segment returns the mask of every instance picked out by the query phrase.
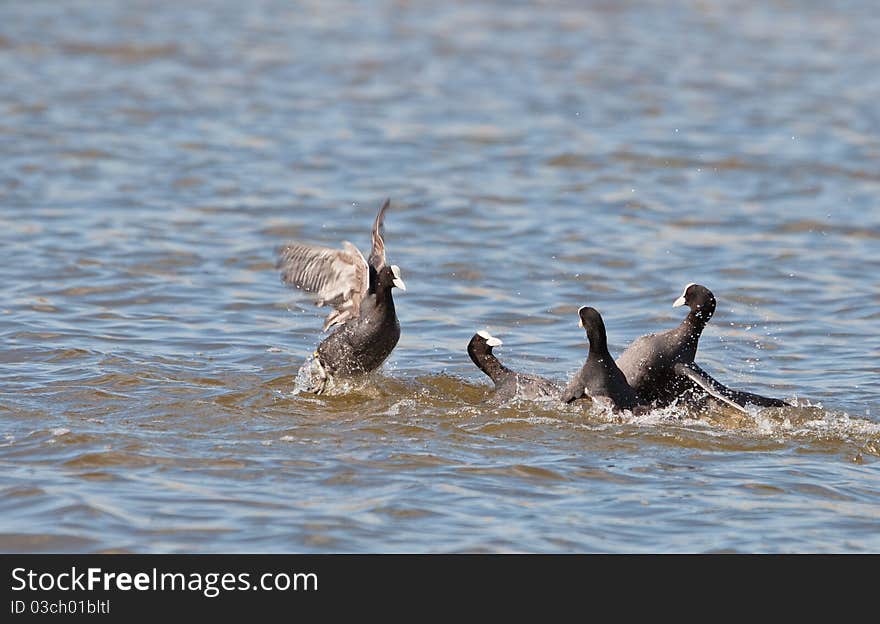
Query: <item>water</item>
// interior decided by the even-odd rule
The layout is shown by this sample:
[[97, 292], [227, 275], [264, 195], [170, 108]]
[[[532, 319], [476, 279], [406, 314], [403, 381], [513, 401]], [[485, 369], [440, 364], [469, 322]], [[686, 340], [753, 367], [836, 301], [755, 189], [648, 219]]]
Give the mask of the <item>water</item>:
[[[873, 2], [755, 2], [533, 3], [260, 2], [119, 2], [5, 3], [0, 8], [0, 337], [0, 547], [3, 551], [266, 552], [704, 552], [880, 552], [880, 435], [878, 365], [880, 244], [879, 15]], [[639, 416], [541, 404], [485, 407], [488, 383], [465, 356], [465, 344], [477, 329], [487, 329], [505, 341], [498, 353], [511, 367], [564, 381], [586, 357], [575, 310], [588, 303], [603, 312], [613, 354], [641, 334], [675, 326], [684, 312], [670, 305], [689, 281], [713, 289], [720, 305], [702, 340], [697, 362], [729, 385], [799, 401], [800, 408], [739, 414], [720, 408], [691, 414], [674, 408]], [[388, 258], [401, 267], [409, 290], [396, 296], [403, 336], [381, 373], [342, 396], [294, 395], [297, 370], [319, 341], [323, 314], [279, 281], [273, 250], [292, 238], [334, 245], [346, 239], [366, 250], [374, 212], [387, 195], [394, 201], [385, 221]]]

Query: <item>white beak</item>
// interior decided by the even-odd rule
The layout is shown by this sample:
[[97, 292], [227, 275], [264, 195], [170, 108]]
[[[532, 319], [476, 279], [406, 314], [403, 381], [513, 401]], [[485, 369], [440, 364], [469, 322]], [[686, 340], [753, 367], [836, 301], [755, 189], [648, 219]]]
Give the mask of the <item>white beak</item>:
[[581, 317], [581, 311], [587, 307], [588, 306], [583, 306], [578, 309], [578, 315], [579, 319], [578, 321], [578, 325], [580, 328], [584, 328], [583, 321]]
[[391, 269], [393, 276], [393, 285], [403, 291], [406, 291], [406, 287], [405, 283], [402, 279], [400, 270], [397, 265], [391, 265]]
[[682, 306], [686, 304], [686, 296], [687, 292], [690, 287], [695, 285], [695, 283], [690, 283], [685, 286], [681, 296], [673, 303], [673, 307], [678, 307]]
[[491, 335], [488, 331], [484, 330], [480, 330], [476, 334], [486, 340], [486, 344], [492, 347], [496, 346], [500, 346], [503, 344], [501, 340]]

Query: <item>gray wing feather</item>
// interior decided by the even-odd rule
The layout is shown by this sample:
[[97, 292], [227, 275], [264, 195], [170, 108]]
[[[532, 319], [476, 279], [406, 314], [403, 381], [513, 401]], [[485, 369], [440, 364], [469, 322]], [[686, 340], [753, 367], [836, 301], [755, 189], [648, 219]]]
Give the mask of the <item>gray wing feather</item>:
[[676, 374], [687, 377], [689, 379], [711, 396], [737, 410], [742, 412], [749, 413], [746, 409], [735, 401], [729, 395], [729, 390], [710, 376], [698, 366], [694, 363], [685, 364], [683, 363], [677, 363], [674, 368]]
[[380, 208], [374, 223], [372, 231], [372, 246], [369, 259], [369, 263], [377, 272], [385, 266], [386, 262], [384, 241], [382, 236], [385, 212], [390, 205], [390, 198], [385, 200]]
[[748, 392], [731, 389], [717, 381], [695, 363], [683, 364], [675, 364], [675, 373], [687, 377], [710, 395], [727, 404], [742, 411], [748, 411], [743, 407], [748, 404], [762, 407], [788, 407], [793, 406], [784, 400], [766, 397]]
[[343, 324], [351, 318], [356, 318], [360, 312], [360, 306], [368, 290], [369, 284], [369, 273], [367, 264], [360, 251], [349, 242], [345, 241], [341, 250], [298, 243], [288, 244], [280, 250], [278, 264], [283, 282], [312, 294], [318, 306], [330, 305], [333, 310], [326, 320], [324, 326], [325, 331], [335, 325]]

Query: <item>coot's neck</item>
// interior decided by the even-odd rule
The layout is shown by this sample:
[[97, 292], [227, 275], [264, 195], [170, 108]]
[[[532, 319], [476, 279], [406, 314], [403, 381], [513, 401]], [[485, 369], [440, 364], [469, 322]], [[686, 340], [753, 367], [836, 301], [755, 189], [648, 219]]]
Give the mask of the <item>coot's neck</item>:
[[[384, 285], [373, 270], [371, 269], [370, 277], [371, 281], [371, 290], [373, 290], [376, 296], [376, 306], [385, 308], [390, 312], [394, 313], [394, 304], [392, 294], [393, 285]], [[373, 282], [374, 276], [376, 277], [375, 282]]]
[[595, 361], [598, 360], [612, 361], [607, 343], [607, 337], [606, 332], [593, 328], [587, 330], [587, 335], [589, 343], [589, 352], [588, 359]]
[[371, 265], [368, 266], [368, 292], [373, 293], [377, 291], [379, 279], [377, 270]]
[[692, 309], [682, 322], [679, 329], [687, 340], [696, 343], [699, 339], [703, 330], [708, 322], [712, 318], [713, 310], [699, 309]]
[[479, 345], [469, 344], [468, 349], [468, 353], [471, 359], [477, 367], [493, 380], [493, 382], [497, 383], [510, 372], [491, 352], [491, 348], [485, 345]]

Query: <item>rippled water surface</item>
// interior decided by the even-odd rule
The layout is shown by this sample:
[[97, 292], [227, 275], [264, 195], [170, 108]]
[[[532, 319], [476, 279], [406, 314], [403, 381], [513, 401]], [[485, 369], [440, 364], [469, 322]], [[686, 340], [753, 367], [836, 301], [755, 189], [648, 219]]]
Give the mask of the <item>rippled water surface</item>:
[[[773, 2], [257, 2], [21, 2], [0, 4], [0, 393], [0, 551], [262, 552], [523, 551], [531, 552], [880, 551], [880, 284], [880, 39], [880, 13], [873, 2]], [[798, 401], [798, 407], [740, 414], [721, 407], [612, 415], [586, 405], [484, 405], [490, 385], [464, 354], [473, 331], [486, 328], [506, 342], [497, 352], [509, 366], [563, 381], [580, 366], [587, 350], [575, 311], [586, 303], [604, 313], [613, 354], [644, 333], [675, 326], [684, 314], [670, 305], [689, 281], [710, 286], [720, 305], [702, 340], [697, 362], [730, 385]], [[292, 238], [335, 246], [346, 238], [366, 250], [375, 210], [386, 195], [394, 202], [385, 222], [389, 260], [400, 265], [409, 290], [396, 296], [403, 337], [381, 372], [342, 395], [321, 397], [294, 394], [296, 371], [320, 339], [321, 311], [279, 282], [274, 250]]]

